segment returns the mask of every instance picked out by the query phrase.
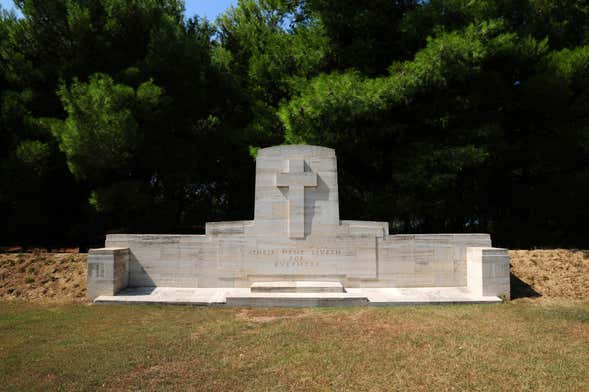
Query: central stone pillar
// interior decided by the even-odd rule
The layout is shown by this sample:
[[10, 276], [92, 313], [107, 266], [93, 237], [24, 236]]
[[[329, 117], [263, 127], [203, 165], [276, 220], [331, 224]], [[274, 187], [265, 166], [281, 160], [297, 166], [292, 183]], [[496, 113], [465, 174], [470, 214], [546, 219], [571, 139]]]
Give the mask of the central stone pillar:
[[322, 147], [301, 145], [282, 145], [259, 150], [256, 161], [256, 175], [254, 221], [251, 226], [244, 231], [263, 241], [285, 240], [289, 243], [298, 244], [304, 240], [335, 239], [340, 226], [337, 177], [337, 163], [334, 150]]

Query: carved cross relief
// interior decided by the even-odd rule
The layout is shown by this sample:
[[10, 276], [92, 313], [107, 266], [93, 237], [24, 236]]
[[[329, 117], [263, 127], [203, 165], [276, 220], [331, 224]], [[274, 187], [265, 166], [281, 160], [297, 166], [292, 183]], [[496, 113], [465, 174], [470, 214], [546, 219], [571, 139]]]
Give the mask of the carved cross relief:
[[288, 187], [288, 218], [289, 238], [304, 238], [305, 234], [304, 230], [305, 224], [304, 220], [305, 215], [304, 210], [305, 201], [304, 196], [304, 187], [317, 187], [317, 174], [312, 172], [304, 172], [304, 159], [288, 159], [289, 172], [283, 173], [276, 173], [275, 183], [277, 187]]

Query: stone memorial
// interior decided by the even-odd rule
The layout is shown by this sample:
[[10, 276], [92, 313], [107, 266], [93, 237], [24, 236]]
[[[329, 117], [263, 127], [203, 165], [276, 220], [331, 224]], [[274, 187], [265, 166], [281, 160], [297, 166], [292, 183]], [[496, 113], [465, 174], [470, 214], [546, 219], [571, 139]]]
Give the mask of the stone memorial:
[[252, 306], [386, 305], [434, 303], [497, 302], [509, 297], [509, 257], [506, 249], [493, 248], [489, 234], [416, 234], [390, 235], [387, 222], [339, 220], [337, 164], [335, 151], [329, 148], [305, 145], [282, 145], [258, 150], [256, 165], [254, 220], [244, 221], [207, 223], [205, 235], [107, 234], [105, 248], [90, 250], [88, 260], [88, 298], [97, 303], [159, 303], [205, 305]]

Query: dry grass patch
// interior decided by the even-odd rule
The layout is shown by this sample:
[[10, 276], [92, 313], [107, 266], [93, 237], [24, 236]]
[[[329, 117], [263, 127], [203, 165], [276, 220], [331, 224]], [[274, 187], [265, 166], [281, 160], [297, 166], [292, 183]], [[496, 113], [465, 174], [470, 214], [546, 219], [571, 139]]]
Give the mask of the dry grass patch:
[[296, 309], [237, 309], [129, 306], [43, 305], [11, 302], [0, 304], [0, 390], [84, 390], [102, 388], [108, 390], [384, 390], [589, 390], [589, 304], [554, 305], [515, 303], [510, 304], [392, 308]]
[[235, 315], [237, 320], [255, 323], [268, 323], [283, 320], [303, 318], [311, 315], [310, 309], [304, 310], [298, 313], [294, 314], [287, 309], [282, 309], [278, 308], [272, 309], [254, 309], [244, 308]]

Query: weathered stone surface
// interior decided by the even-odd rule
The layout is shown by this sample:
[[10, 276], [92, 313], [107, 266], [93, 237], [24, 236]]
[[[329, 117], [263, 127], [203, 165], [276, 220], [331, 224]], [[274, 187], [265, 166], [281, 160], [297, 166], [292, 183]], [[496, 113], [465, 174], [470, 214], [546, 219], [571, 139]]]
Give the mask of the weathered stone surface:
[[507, 249], [478, 247], [472, 247], [467, 249], [467, 266], [468, 286], [470, 290], [478, 295], [486, 296], [493, 295], [510, 299], [510, 281], [509, 258]]
[[90, 249], [87, 261], [87, 298], [93, 299], [101, 295], [114, 295], [120, 290], [128, 286], [128, 278], [129, 248], [103, 248], [101, 249]]
[[467, 247], [490, 247], [489, 235], [411, 235], [378, 237], [363, 233], [359, 235], [348, 235], [300, 241], [294, 241], [288, 238], [265, 238], [243, 235], [191, 236], [169, 235], [108, 235], [107, 246], [129, 247], [131, 251], [129, 266], [129, 285], [133, 287], [146, 286], [202, 287], [249, 287], [253, 282], [291, 280], [328, 280], [339, 281], [347, 287], [450, 287], [467, 285], [466, 252]]
[[[313, 146], [278, 146], [259, 150], [256, 165], [254, 220], [206, 223], [206, 235], [150, 235], [116, 234], [107, 236], [106, 247], [129, 248], [127, 280], [129, 287], [230, 288], [248, 289], [256, 282], [286, 282], [304, 281], [337, 282], [347, 288], [466, 288], [480, 297], [509, 295], [509, 261], [505, 251], [492, 248], [489, 234], [428, 234], [390, 235], [387, 222], [339, 221], [337, 163], [334, 149]], [[90, 274], [89, 284], [100, 285], [105, 282]]]

